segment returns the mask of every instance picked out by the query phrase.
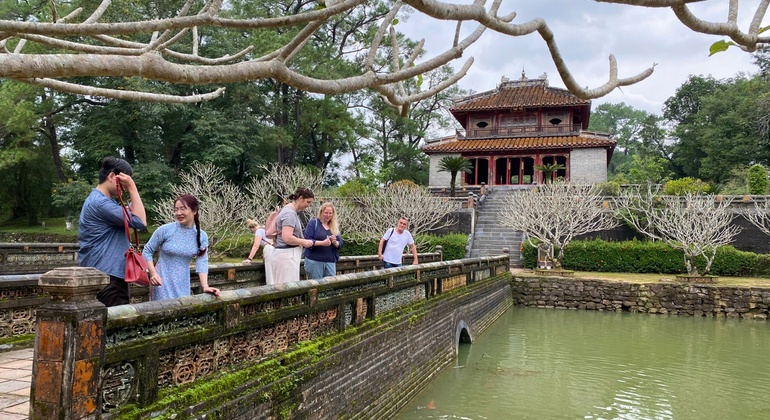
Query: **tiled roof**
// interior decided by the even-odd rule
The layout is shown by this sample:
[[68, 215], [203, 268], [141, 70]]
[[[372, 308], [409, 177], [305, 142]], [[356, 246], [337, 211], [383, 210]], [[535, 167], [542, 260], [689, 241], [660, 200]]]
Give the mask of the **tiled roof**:
[[590, 100], [582, 100], [564, 89], [549, 87], [546, 79], [528, 80], [502, 83], [497, 89], [473, 95], [455, 102], [450, 111], [454, 113], [460, 112], [501, 109], [542, 107], [573, 106], [590, 105]]
[[423, 151], [428, 154], [437, 153], [488, 152], [517, 151], [522, 150], [568, 148], [591, 148], [596, 147], [615, 148], [616, 142], [612, 137], [584, 133], [578, 135], [506, 138], [478, 139], [461, 139], [453, 138], [427, 144], [423, 147]]

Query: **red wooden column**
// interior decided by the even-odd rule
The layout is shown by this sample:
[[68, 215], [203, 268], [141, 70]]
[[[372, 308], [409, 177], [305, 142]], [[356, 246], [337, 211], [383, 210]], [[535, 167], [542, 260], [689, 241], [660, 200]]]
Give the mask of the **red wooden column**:
[[101, 418], [100, 403], [98, 387], [101, 368], [104, 362], [104, 328], [107, 316], [107, 308], [96, 299], [96, 293], [109, 283], [109, 276], [95, 269], [88, 267], [66, 267], [49, 271], [40, 277], [39, 284], [50, 296], [50, 301], [37, 309], [35, 346], [30, 397], [30, 420]]

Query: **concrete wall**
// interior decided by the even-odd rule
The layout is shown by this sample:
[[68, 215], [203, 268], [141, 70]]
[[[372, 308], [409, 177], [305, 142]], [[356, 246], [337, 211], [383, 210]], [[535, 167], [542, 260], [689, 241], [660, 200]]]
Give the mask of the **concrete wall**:
[[570, 181], [577, 183], [599, 183], [607, 181], [607, 151], [603, 148], [588, 148], [584, 149], [575, 149], [570, 152]]
[[[445, 157], [450, 156], [461, 156], [456, 154], [433, 154], [429, 156], [429, 180], [428, 187], [441, 187], [450, 188], [451, 174], [448, 172], [438, 171], [440, 161]], [[464, 174], [458, 173], [456, 181], [456, 187], [459, 187], [463, 185]]]
[[519, 275], [514, 278], [513, 287], [515, 305], [568, 309], [582, 309], [608, 311], [625, 311], [642, 313], [740, 318], [764, 320], [768, 319], [770, 303], [770, 288], [740, 287], [672, 282], [646, 283], [644, 284], [550, 277], [524, 276]]

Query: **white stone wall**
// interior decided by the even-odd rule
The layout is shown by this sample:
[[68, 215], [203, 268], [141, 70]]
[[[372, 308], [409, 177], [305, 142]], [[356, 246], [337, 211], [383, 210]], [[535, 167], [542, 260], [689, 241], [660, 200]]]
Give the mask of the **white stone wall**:
[[[460, 156], [455, 154], [433, 154], [429, 156], [429, 187], [450, 188], [451, 176], [450, 172], [440, 171], [438, 170], [440, 161], [447, 156]], [[459, 187], [463, 185], [464, 173], [458, 173], [456, 181], [456, 187]]]
[[571, 151], [570, 158], [570, 181], [577, 183], [601, 183], [607, 181], [607, 150], [603, 148], [587, 148], [583, 149], [575, 149]]

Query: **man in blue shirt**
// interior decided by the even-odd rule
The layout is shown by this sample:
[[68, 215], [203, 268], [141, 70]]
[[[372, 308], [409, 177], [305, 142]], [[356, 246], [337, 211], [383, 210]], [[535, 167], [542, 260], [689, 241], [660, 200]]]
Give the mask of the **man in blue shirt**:
[[78, 230], [79, 249], [78, 258], [80, 266], [96, 268], [110, 276], [110, 283], [97, 294], [97, 299], [107, 306], [115, 306], [129, 303], [129, 289], [125, 279], [125, 254], [130, 244], [125, 232], [123, 210], [120, 205], [114, 198], [118, 196], [116, 183], [120, 182], [122, 190], [129, 193], [131, 205], [129, 213], [131, 217], [129, 226], [141, 230], [145, 229], [147, 224], [145, 210], [136, 186], [131, 176], [133, 172], [131, 165], [123, 159], [108, 157], [102, 160], [99, 171], [99, 184], [91, 192], [85, 201], [80, 216]]

